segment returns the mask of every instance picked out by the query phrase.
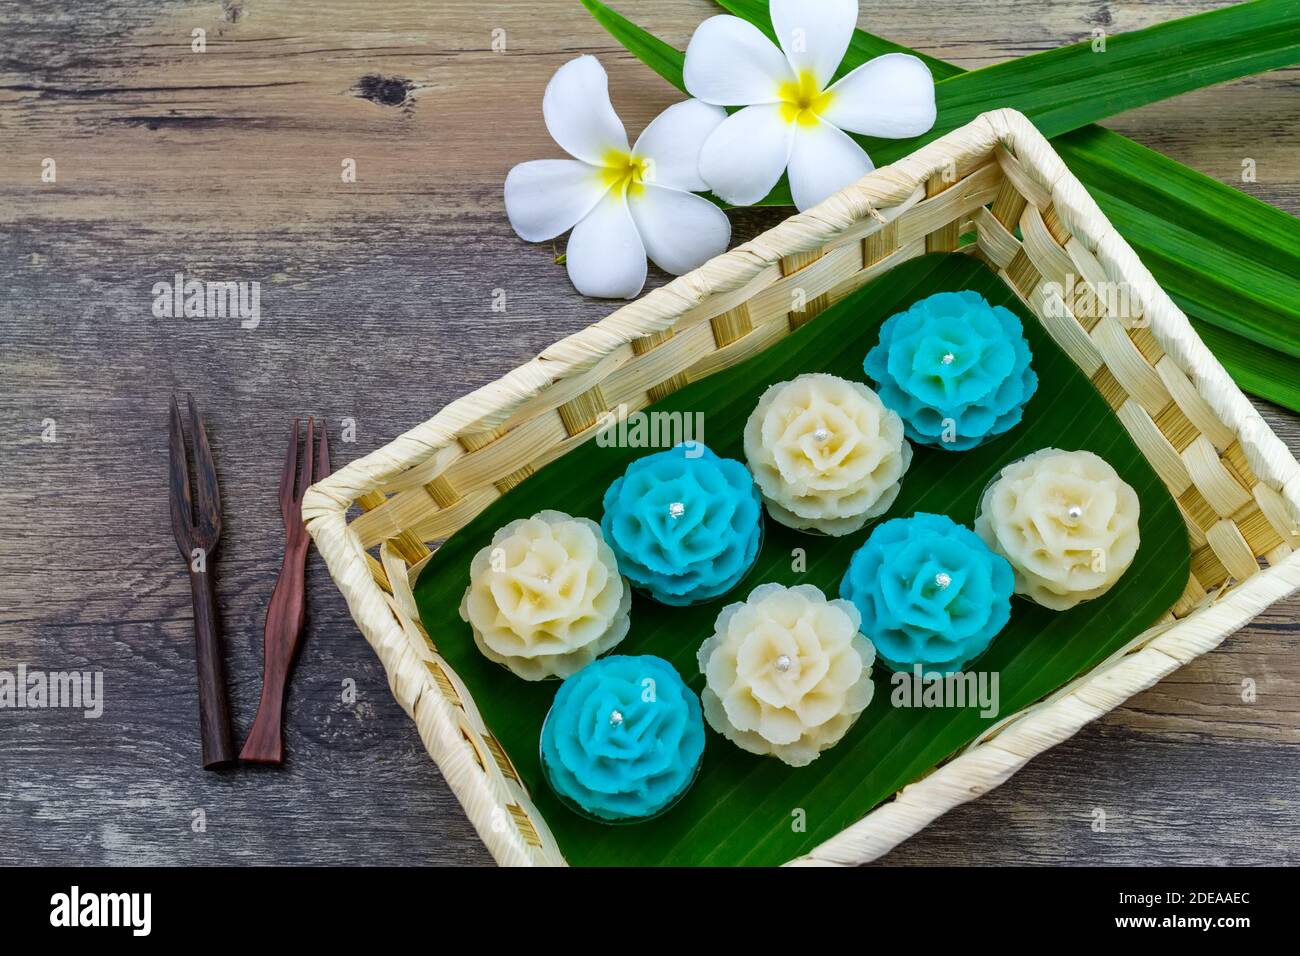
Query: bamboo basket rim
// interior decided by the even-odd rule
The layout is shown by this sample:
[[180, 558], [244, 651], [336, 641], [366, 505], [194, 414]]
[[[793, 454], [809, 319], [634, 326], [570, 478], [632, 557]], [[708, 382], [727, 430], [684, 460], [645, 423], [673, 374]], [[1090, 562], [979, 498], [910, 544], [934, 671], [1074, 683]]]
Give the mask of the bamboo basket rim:
[[[454, 401], [428, 420], [308, 489], [303, 516], [360, 629], [382, 658], [392, 689], [495, 859], [502, 864], [564, 864], [564, 859], [505, 754], [480, 717], [471, 697], [422, 628], [410, 587], [428, 559], [429, 529], [457, 528], [503, 491], [501, 479], [458, 499], [441, 478], [464, 466], [465, 481], [480, 477], [467, 462], [521, 425], [558, 412], [571, 443], [590, 438], [592, 391], [669, 339], [750, 303], [766, 289], [817, 270], [841, 285], [874, 277], [921, 250], [953, 249], [962, 224], [977, 230], [976, 253], [998, 271], [1102, 392], [1143, 452], [1175, 494], [1201, 551], [1203, 575], [1218, 586], [1202, 587], [1194, 574], [1179, 606], [1125, 648], [1057, 692], [992, 726], [964, 750], [792, 864], [849, 865], [875, 859], [951, 808], [1000, 784], [1030, 759], [1202, 653], [1300, 585], [1300, 465], [1255, 410], [1038, 130], [1020, 112], [1004, 109], [986, 113], [889, 166], [879, 169], [820, 204], [613, 312], [605, 320], [563, 339], [495, 382]], [[1068, 268], [1082, 286], [1122, 282], [1134, 288], [1150, 336], [1134, 337], [1105, 316], [1091, 328], [1075, 317], [1053, 324], [1046, 317], [1047, 277]], [[868, 262], [871, 243], [927, 208], [956, 216], [913, 242]], [[996, 214], [1004, 192], [1020, 203], [1020, 239]], [[851, 261], [861, 247], [860, 269], [841, 277], [839, 260]], [[435, 524], [410, 520], [434, 507]], [[355, 503], [367, 511], [350, 524], [347, 515]], [[546, 454], [562, 454], [572, 445], [561, 442]]]

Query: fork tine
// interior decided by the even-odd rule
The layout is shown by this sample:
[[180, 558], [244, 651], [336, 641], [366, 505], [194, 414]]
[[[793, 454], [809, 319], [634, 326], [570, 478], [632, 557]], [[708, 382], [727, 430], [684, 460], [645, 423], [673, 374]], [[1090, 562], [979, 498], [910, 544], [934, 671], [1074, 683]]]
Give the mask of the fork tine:
[[330, 476], [332, 472], [328, 441], [328, 428], [327, 421], [323, 419], [318, 453], [315, 481], [320, 481]]
[[314, 439], [314, 417], [308, 417], [304, 454], [304, 461], [294, 499], [300, 503], [306, 488], [312, 483], [313, 461], [315, 444]]
[[188, 560], [192, 549], [191, 533], [192, 519], [192, 505], [183, 428], [178, 405], [174, 395], [171, 399], [169, 419], [169, 443], [170, 509], [174, 535], [183, 557]]
[[197, 509], [195, 515], [195, 527], [200, 530], [204, 538], [198, 545], [210, 549], [214, 547], [221, 531], [221, 511], [220, 498], [214, 463], [203, 420], [192, 395], [188, 395], [192, 437], [194, 445], [195, 479], [195, 490], [197, 498]]
[[282, 512], [288, 521], [288, 516], [292, 511], [294, 481], [296, 477], [299, 436], [299, 420], [295, 417], [292, 423], [289, 440], [279, 486], [279, 499], [281, 504]]

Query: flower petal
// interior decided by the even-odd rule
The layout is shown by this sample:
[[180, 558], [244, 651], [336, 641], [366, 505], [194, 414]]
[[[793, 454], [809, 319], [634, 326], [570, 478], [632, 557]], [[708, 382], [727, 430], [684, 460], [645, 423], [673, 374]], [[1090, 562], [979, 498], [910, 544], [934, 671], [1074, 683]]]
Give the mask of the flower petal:
[[817, 91], [825, 89], [839, 66], [849, 45], [858, 15], [858, 1], [852, 0], [772, 0], [770, 7], [771, 19], [782, 49], [796, 74], [809, 71], [816, 80]]
[[723, 211], [712, 202], [690, 193], [648, 184], [629, 194], [629, 205], [636, 228], [650, 258], [661, 269], [675, 275], [683, 275], [725, 250], [730, 238], [730, 223]]
[[783, 84], [794, 80], [788, 61], [779, 49], [754, 25], [738, 17], [721, 15], [706, 20], [696, 30], [686, 50], [683, 75], [686, 88], [692, 95], [709, 103], [725, 106], [776, 102], [779, 98], [778, 89]]
[[789, 177], [792, 195], [799, 211], [808, 209], [870, 172], [874, 167], [864, 150], [844, 132], [824, 120], [818, 120], [814, 125], [798, 125], [789, 159]]
[[515, 165], [507, 175], [504, 190], [506, 212], [512, 226], [520, 237], [531, 242], [549, 240], [563, 233], [588, 214], [610, 187], [598, 168], [575, 160], [538, 160]]
[[919, 58], [908, 54], [890, 53], [875, 58], [863, 64], [830, 87], [831, 101], [819, 114], [827, 121], [842, 129], [862, 134], [890, 138], [904, 138], [919, 135], [933, 127], [936, 118], [935, 85], [929, 70]]
[[587, 216], [574, 227], [566, 249], [568, 274], [576, 289], [583, 295], [605, 298], [632, 298], [641, 291], [647, 274], [646, 253], [631, 216], [625, 194], [619, 190], [610, 190]]
[[751, 205], [764, 198], [778, 181], [788, 162], [795, 126], [782, 118], [780, 104], [766, 104], [747, 107], [727, 118], [706, 140], [700, 156], [700, 174], [713, 192], [726, 201], [735, 205]]
[[543, 113], [547, 128], [555, 142], [573, 157], [595, 165], [606, 165], [610, 151], [628, 152], [626, 132], [609, 99], [607, 74], [595, 56], [585, 55], [565, 63], [558, 69], [548, 84], [543, 99]]
[[672, 189], [688, 191], [702, 191], [708, 188], [699, 173], [699, 155], [705, 140], [728, 116], [722, 107], [691, 99], [668, 107], [645, 128], [633, 148], [634, 156], [652, 161], [645, 174], [646, 181]]

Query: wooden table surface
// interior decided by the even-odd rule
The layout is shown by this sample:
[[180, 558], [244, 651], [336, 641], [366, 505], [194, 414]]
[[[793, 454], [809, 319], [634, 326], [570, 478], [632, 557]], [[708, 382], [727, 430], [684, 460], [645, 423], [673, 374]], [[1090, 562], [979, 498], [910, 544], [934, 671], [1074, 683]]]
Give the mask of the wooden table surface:
[[[574, 0], [393, 0], [359, 3], [259, 0], [68, 3], [33, 0], [0, 8], [0, 664], [0, 669], [102, 670], [107, 701], [100, 720], [67, 710], [0, 710], [0, 863], [487, 863], [491, 861], [386, 686], [385, 676], [315, 554], [309, 564], [309, 633], [291, 694], [286, 766], [210, 774], [199, 769], [190, 595], [167, 518], [165, 408], [172, 392], [192, 391], [205, 410], [222, 486], [226, 525], [216, 564], [237, 735], [248, 729], [259, 695], [263, 617], [282, 547], [275, 486], [290, 416], [327, 417], [337, 463], [364, 454], [612, 308], [574, 293], [551, 248], [518, 241], [503, 215], [500, 184], [513, 163], [558, 154], [541, 123], [540, 95], [553, 70], [580, 51], [598, 54], [610, 73], [614, 104], [634, 132], [676, 97], [670, 87], [619, 49]], [[1004, 787], [954, 812], [886, 857], [885, 863], [1300, 863], [1300, 631], [1294, 599], [1027, 767]], [[1292, 213], [1300, 211], [1300, 139], [1294, 70], [1231, 83], [1122, 115], [1106, 125]], [[871, 2], [863, 26], [968, 68], [1221, 5], [1210, 2], [951, 0], [942, 4]], [[234, 319], [155, 319], [151, 287], [179, 272], [201, 279], [261, 282], [261, 324], [246, 330]], [[704, 0], [623, 1], [621, 8], [680, 48], [714, 7]], [[1300, 447], [1298, 416], [1265, 406], [1262, 413], [1292, 448]], [[781, 213], [733, 213], [737, 239], [774, 224]], [[1240, 183], [1243, 158], [1255, 159], [1258, 182]], [[506, 290], [507, 312], [492, 311], [493, 290]], [[356, 160], [356, 183], [341, 181], [344, 160]], [[192, 52], [193, 30], [206, 30], [206, 52]], [[41, 182], [44, 160], [55, 160], [56, 182]], [[1243, 702], [1244, 680], [1255, 682], [1257, 699]]]

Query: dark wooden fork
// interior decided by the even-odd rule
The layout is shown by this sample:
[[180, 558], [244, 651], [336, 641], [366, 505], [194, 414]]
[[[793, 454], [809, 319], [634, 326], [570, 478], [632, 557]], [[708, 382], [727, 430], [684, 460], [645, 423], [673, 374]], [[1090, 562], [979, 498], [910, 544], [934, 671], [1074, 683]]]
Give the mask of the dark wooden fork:
[[211, 770], [231, 765], [235, 759], [230, 727], [221, 639], [217, 624], [212, 572], [214, 555], [221, 532], [221, 512], [217, 479], [203, 421], [192, 396], [187, 396], [196, 480], [197, 510], [192, 501], [184, 431], [179, 407], [174, 396], [171, 401], [169, 429], [170, 487], [170, 508], [175, 540], [189, 571], [193, 602], [203, 768]]
[[[310, 417], [307, 422], [304, 462], [295, 488], [295, 473], [298, 472], [299, 421], [295, 417], [279, 486], [279, 499], [286, 535], [283, 564], [268, 606], [264, 636], [264, 670], [262, 692], [256, 716], [239, 758], [248, 762], [278, 764], [283, 760], [283, 712], [288, 679], [300, 646], [305, 617], [305, 559], [310, 539], [303, 522], [301, 510], [303, 494], [309, 485], [328, 476], [331, 470], [326, 429], [322, 427], [319, 446], [314, 446], [314, 420]], [[316, 458], [314, 477], [312, 460], [314, 447]]]

